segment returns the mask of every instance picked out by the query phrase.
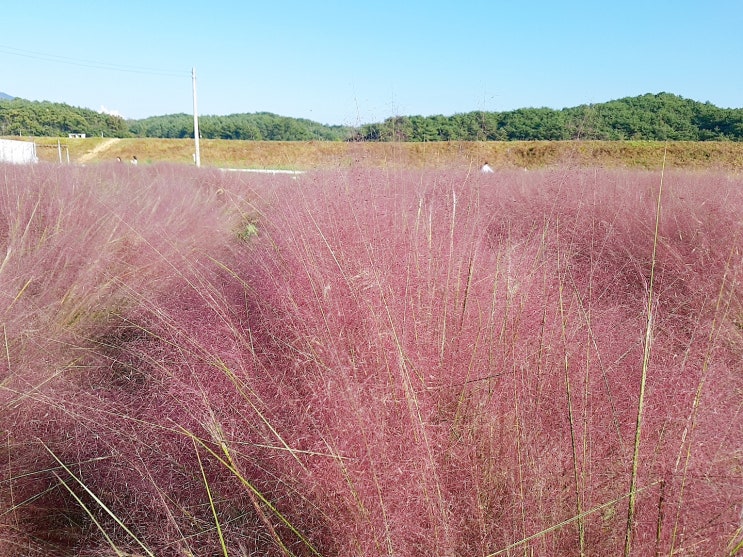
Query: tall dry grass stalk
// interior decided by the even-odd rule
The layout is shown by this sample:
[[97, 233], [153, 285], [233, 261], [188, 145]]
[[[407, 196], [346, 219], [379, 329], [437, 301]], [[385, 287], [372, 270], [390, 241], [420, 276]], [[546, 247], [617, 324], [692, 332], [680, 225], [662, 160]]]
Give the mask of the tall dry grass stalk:
[[[676, 515], [674, 521], [670, 544], [669, 555], [673, 555], [679, 534], [680, 520], [688, 477], [693, 445], [692, 440], [697, 424], [697, 418], [704, 388], [710, 371], [711, 354], [710, 350], [716, 345], [725, 321], [729, 319], [729, 312], [731, 308], [733, 292], [730, 288], [730, 284], [735, 284], [737, 280], [737, 267], [733, 265], [733, 260], [738, 258], [740, 252], [736, 249], [729, 253], [720, 284], [720, 288], [715, 301], [714, 318], [710, 328], [700, 376], [695, 390], [693, 402], [681, 438], [678, 455], [674, 467], [674, 472], [678, 473], [682, 465], [681, 484], [679, 489]], [[730, 555], [735, 555], [740, 549], [740, 544], [730, 551]], [[680, 464], [683, 457], [683, 465]]]
[[647, 304], [646, 311], [647, 317], [643, 348], [642, 372], [637, 407], [637, 415], [635, 429], [634, 442], [629, 493], [627, 523], [624, 551], [625, 557], [629, 557], [634, 526], [637, 483], [643, 415], [645, 400], [645, 391], [650, 360], [653, 331], [654, 300], [653, 296], [654, 292], [655, 271], [659, 229], [661, 214], [661, 206], [663, 183], [665, 168], [665, 153], [661, 172], [656, 204], [655, 221], [647, 298]]
[[[573, 399], [570, 380], [570, 366], [567, 336], [567, 328], [564, 296], [565, 280], [561, 263], [561, 254], [558, 249], [557, 256], [557, 272], [560, 279], [558, 290], [558, 296], [559, 314], [561, 326], [561, 340], [563, 344], [564, 356], [564, 376], [566, 400], [572, 458], [572, 471], [574, 487], [577, 522], [579, 549], [581, 557], [585, 556], [585, 525], [583, 521], [582, 496], [583, 488], [579, 470], [580, 467], [576, 437], [576, 426], [574, 418]], [[559, 232], [559, 219], [556, 224]]]

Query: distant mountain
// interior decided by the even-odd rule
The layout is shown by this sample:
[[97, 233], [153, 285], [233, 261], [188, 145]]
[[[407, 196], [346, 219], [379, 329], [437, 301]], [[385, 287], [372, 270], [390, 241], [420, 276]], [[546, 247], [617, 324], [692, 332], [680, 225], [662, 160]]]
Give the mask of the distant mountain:
[[11, 100], [15, 98], [3, 92], [0, 92], [0, 100]]

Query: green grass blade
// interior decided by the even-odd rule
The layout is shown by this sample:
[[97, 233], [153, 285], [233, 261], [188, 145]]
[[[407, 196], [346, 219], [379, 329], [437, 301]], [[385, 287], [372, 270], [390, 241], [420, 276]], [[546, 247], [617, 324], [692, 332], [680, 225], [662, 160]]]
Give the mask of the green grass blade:
[[154, 553], [147, 548], [143, 542], [131, 531], [115, 513], [88, 488], [86, 484], [75, 475], [57, 456], [47, 445], [41, 442], [42, 445], [65, 471], [83, 488], [104, 511], [111, 516], [114, 520], [150, 557], [155, 557]]
[[52, 473], [57, 479], [67, 490], [80, 506], [86, 513], [96, 526], [109, 544], [117, 555], [118, 556], [123, 557], [125, 554], [118, 548], [102, 526], [95, 517], [93, 513], [68, 484], [55, 472]]
[[210, 506], [214, 519], [216, 528], [219, 538], [222, 551], [225, 557], [228, 557], [228, 553], [220, 522], [214, 505], [214, 502], [202, 462], [196, 442], [192, 439], [193, 443], [205, 487], [209, 500]]
[[181, 432], [203, 448], [224, 466], [254, 495], [269, 509], [271, 513], [279, 519], [310, 551], [314, 555], [318, 557], [323, 557], [307, 538], [246, 478], [240, 472], [232, 462], [229, 453], [226, 452], [226, 447], [223, 443], [222, 448], [226, 453], [226, 458], [221, 456], [213, 450], [202, 440], [187, 430], [180, 428]]

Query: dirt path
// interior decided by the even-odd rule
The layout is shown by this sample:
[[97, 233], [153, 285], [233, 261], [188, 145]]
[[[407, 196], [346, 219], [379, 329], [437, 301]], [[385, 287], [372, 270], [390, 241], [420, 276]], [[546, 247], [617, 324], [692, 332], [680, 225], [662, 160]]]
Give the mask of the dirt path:
[[78, 160], [79, 163], [83, 163], [88, 162], [99, 155], [103, 152], [107, 150], [120, 140], [117, 138], [110, 138], [101, 143], [97, 145], [90, 151], [82, 155]]

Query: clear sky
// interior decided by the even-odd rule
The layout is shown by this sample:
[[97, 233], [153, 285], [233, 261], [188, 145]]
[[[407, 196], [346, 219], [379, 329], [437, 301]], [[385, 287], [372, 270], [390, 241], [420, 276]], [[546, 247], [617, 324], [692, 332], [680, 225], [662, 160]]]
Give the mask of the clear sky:
[[191, 68], [196, 67], [198, 113], [214, 115], [265, 111], [330, 124], [356, 125], [381, 121], [392, 115], [449, 115], [477, 110], [504, 111], [527, 107], [563, 108], [649, 93], [667, 92], [726, 108], [743, 106], [743, 0], [427, 0], [129, 0], [123, 3], [106, 0], [0, 0], [0, 92], [32, 100], [45, 100], [118, 113], [129, 119], [193, 111]]

